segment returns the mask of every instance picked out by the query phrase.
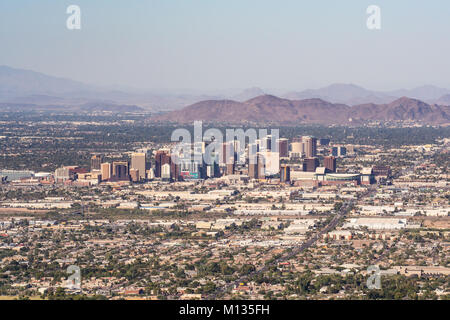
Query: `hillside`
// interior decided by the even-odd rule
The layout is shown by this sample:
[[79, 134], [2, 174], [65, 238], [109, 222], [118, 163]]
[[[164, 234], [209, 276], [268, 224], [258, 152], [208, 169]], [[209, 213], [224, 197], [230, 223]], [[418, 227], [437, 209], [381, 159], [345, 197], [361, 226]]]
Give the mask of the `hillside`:
[[391, 121], [404, 120], [410, 120], [433, 124], [441, 124], [450, 122], [450, 116], [448, 107], [428, 104], [419, 100], [404, 97], [387, 104], [363, 104], [352, 107], [342, 104], [332, 103], [319, 99], [289, 100], [270, 95], [264, 95], [242, 102], [230, 100], [212, 100], [202, 101], [176, 111], [159, 116], [156, 120], [161, 121], [170, 121], [184, 123], [199, 120], [211, 122], [266, 122], [291, 123], [346, 124], [371, 120]]

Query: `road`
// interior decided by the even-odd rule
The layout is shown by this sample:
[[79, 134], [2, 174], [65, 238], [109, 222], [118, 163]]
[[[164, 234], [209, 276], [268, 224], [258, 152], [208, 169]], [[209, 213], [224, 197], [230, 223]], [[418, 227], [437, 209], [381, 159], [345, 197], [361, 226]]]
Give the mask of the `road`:
[[[353, 200], [349, 200], [351, 201], [344, 202], [340, 209], [334, 216], [332, 220], [323, 228], [307, 241], [302, 243], [300, 246], [295, 248], [291, 251], [275, 260], [270, 264], [266, 264], [265, 266], [258, 270], [256, 270], [245, 276], [243, 276], [237, 280], [230, 283], [225, 286], [219, 288], [212, 294], [207, 296], [207, 300], [214, 300], [222, 294], [244, 282], [247, 282], [249, 278], [253, 277], [259, 274], [264, 274], [268, 270], [270, 266], [277, 265], [282, 262], [289, 260], [312, 246], [323, 234], [327, 233], [332, 230], [344, 219], [346, 215], [351, 209], [353, 205]], [[367, 191], [361, 194], [361, 198], [363, 198], [373, 194], [376, 190], [376, 188], [370, 187]]]

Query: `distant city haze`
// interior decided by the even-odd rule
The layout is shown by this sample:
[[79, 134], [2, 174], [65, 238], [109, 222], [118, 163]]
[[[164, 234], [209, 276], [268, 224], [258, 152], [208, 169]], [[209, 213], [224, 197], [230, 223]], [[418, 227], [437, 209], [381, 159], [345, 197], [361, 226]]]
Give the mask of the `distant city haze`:
[[[67, 78], [92, 85], [127, 90], [132, 88], [170, 92], [191, 92], [207, 94], [231, 94], [242, 89], [257, 87], [266, 92], [281, 95], [289, 92], [320, 88], [335, 83], [355, 84], [374, 91], [389, 91], [428, 85], [450, 89], [450, 42], [448, 38], [450, 30], [450, 2], [442, 0], [427, 1], [403, 0], [391, 1], [379, 0], [319, 1], [217, 0], [161, 1], [135, 0], [126, 1], [104, 0], [38, 1], [28, 0], [0, 1], [0, 65], [35, 71], [54, 76]], [[81, 30], [66, 29], [67, 7], [73, 3], [81, 7]], [[366, 8], [373, 4], [381, 7], [381, 30], [368, 30]]]

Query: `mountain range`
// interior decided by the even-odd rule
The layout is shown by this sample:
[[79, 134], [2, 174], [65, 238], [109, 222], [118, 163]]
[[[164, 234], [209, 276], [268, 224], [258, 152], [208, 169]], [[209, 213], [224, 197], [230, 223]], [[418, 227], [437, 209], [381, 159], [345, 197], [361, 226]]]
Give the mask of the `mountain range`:
[[[256, 87], [243, 90], [235, 89], [206, 94], [201, 92], [157, 90], [139, 90], [95, 86], [64, 78], [56, 77], [29, 70], [0, 66], [0, 107], [5, 110], [34, 109], [129, 112], [149, 111], [153, 113], [167, 112], [159, 118], [178, 119], [181, 114], [187, 115], [184, 119], [190, 119], [190, 112], [195, 112], [204, 119], [221, 118], [231, 120], [242, 115], [241, 119], [268, 120], [273, 117], [280, 121], [299, 120], [306, 122], [324, 122], [333, 121], [346, 122], [350, 118], [354, 121], [375, 119], [396, 120], [406, 119], [430, 121], [434, 123], [446, 123], [450, 101], [450, 90], [428, 85], [409, 90], [405, 89], [386, 92], [372, 91], [353, 84], [333, 84], [322, 88], [280, 93], [278, 97], [271, 95], [270, 91]], [[179, 109], [178, 113], [172, 112]]]
[[369, 103], [375, 103], [382, 104], [389, 103], [401, 97], [408, 97], [424, 101], [431, 104], [442, 102], [444, 98], [450, 94], [450, 90], [429, 85], [423, 86], [408, 90], [404, 89], [399, 90], [382, 92], [380, 91], [372, 91], [353, 84], [334, 84], [318, 89], [311, 89], [298, 92], [291, 92], [281, 95], [284, 98], [296, 100], [315, 98], [317, 98], [335, 103], [342, 103], [350, 105], [355, 105]]
[[281, 98], [271, 95], [262, 95], [255, 98], [242, 102], [230, 100], [209, 100], [196, 103], [177, 111], [170, 112], [157, 117], [156, 121], [169, 121], [181, 123], [187, 123], [199, 120], [210, 122], [231, 122], [235, 123], [250, 122], [261, 122], [288, 123], [294, 124], [303, 123], [334, 124], [356, 124], [368, 121], [403, 121], [407, 120], [431, 124], [450, 124], [450, 106], [431, 105], [419, 100], [405, 97], [400, 98], [386, 104], [376, 104], [372, 103], [349, 106], [344, 104], [328, 102], [318, 98], [298, 100], [292, 100]]
[[223, 98], [219, 95], [212, 95], [181, 93], [169, 93], [161, 91], [129, 90], [113, 89], [90, 85], [64, 78], [54, 77], [30, 70], [18, 69], [0, 65], [0, 103], [11, 108], [19, 108], [25, 104], [30, 110], [34, 106], [38, 109], [56, 109], [61, 108], [73, 110], [86, 109], [88, 105], [93, 105], [97, 111], [107, 108], [107, 110], [120, 108], [120, 110], [133, 112], [136, 107], [155, 112], [179, 109], [185, 106], [202, 100], [214, 98]]

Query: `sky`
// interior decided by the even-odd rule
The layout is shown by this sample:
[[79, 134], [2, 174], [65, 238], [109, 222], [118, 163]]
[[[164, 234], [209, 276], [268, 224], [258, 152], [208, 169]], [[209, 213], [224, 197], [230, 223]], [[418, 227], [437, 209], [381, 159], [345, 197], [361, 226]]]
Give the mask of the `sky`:
[[[437, 86], [450, 88], [450, 0], [342, 0], [307, 0], [116, 0], [1, 0], [0, 5], [0, 65], [28, 69], [56, 76], [69, 78], [91, 84], [149, 89], [154, 88], [208, 90], [257, 87], [268, 89], [297, 90], [322, 87], [334, 83], [352, 83], [374, 90], [391, 90], [431, 84]], [[78, 5], [81, 10], [81, 30], [68, 30], [66, 26], [67, 15], [66, 10], [69, 5]], [[369, 30], [366, 25], [367, 16], [366, 10], [369, 5], [378, 5], [381, 10], [381, 30]]]

